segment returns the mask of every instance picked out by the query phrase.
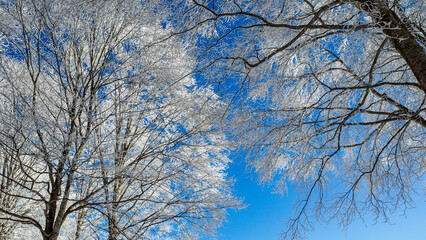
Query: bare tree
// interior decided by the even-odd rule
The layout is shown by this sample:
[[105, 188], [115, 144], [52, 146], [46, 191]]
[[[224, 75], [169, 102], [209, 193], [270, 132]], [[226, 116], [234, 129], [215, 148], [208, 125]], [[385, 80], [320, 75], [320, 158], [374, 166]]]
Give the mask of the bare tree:
[[224, 171], [228, 162], [226, 144], [220, 131], [213, 127], [213, 117], [223, 106], [211, 89], [198, 87], [195, 80], [184, 75], [195, 63], [184, 53], [185, 45], [171, 41], [162, 41], [152, 44], [153, 40], [169, 33], [150, 13], [148, 3], [131, 1], [62, 1], [22, 0], [18, 1], [2, 1], [0, 5], [0, 96], [2, 111], [0, 115], [0, 155], [3, 172], [0, 179], [10, 183], [2, 184], [0, 218], [5, 235], [16, 236], [8, 226], [11, 221], [20, 229], [27, 228], [38, 231], [31, 237], [53, 240], [60, 238], [77, 239], [135, 239], [168, 237], [178, 239], [192, 238], [213, 232], [225, 218], [226, 209], [240, 206], [240, 202], [231, 195], [230, 184]]
[[262, 182], [276, 181], [278, 190], [285, 190], [288, 182], [299, 184], [305, 192], [305, 197], [299, 204], [294, 218], [289, 221], [287, 231], [282, 235], [291, 239], [303, 237], [303, 232], [312, 228], [310, 220], [315, 218], [327, 221], [335, 219], [345, 226], [366, 213], [371, 213], [378, 219], [388, 221], [389, 214], [397, 210], [414, 206], [411, 196], [423, 182], [426, 167], [425, 156], [426, 110], [425, 106], [426, 74], [425, 1], [375, 0], [290, 0], [238, 1], [195, 0], [182, 2], [181, 13], [176, 9], [176, 26], [183, 25], [182, 29], [175, 34], [189, 39], [194, 36], [198, 47], [194, 53], [199, 59], [198, 67], [200, 75], [218, 83], [219, 90], [226, 88], [236, 106], [231, 124], [238, 140], [251, 151], [248, 163], [259, 175]]

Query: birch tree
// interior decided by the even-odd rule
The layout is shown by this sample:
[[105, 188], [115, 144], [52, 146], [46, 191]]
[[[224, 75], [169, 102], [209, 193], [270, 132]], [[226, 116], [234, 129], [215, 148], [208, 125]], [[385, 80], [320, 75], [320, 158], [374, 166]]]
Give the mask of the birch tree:
[[1, 238], [87, 239], [192, 239], [207, 234], [212, 234], [225, 218], [226, 209], [240, 207], [240, 202], [231, 195], [230, 183], [224, 172], [228, 163], [226, 143], [220, 129], [213, 127], [214, 115], [224, 107], [212, 89], [202, 87], [185, 74], [196, 64], [185, 52], [185, 45], [178, 42], [154, 40], [170, 33], [156, 19], [148, 3], [133, 1], [66, 1], [22, 0], [18, 1], [1, 1], [0, 6], [0, 103], [2, 110], [0, 114], [0, 155], [1, 173], [0, 216]]
[[[413, 207], [412, 195], [420, 188], [424, 189], [426, 116], [425, 109], [426, 75], [425, 0], [299, 0], [283, 1], [279, 0], [241, 1], [192, 0], [181, 2], [182, 6], [175, 19], [182, 28], [175, 35], [189, 39], [194, 36], [198, 47], [194, 53], [199, 58], [198, 71], [206, 79], [217, 82], [219, 90], [229, 95], [237, 109], [232, 114], [231, 128], [237, 140], [250, 151], [248, 163], [258, 174], [261, 182], [275, 182], [278, 190], [285, 191], [288, 184], [301, 187], [305, 195], [296, 207], [294, 218], [289, 220], [287, 229], [282, 236], [294, 239], [303, 237], [303, 233], [313, 227], [311, 220], [316, 219], [327, 222], [336, 219], [343, 227], [371, 212], [377, 221], [388, 221], [391, 213]], [[174, 9], [177, 4], [168, 6]]]

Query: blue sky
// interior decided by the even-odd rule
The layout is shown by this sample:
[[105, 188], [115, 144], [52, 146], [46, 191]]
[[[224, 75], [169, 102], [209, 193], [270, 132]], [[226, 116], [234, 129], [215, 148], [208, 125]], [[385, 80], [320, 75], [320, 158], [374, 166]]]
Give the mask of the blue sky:
[[[244, 166], [239, 159], [235, 159], [228, 171], [230, 176], [236, 179], [235, 188], [237, 196], [244, 198], [244, 202], [248, 207], [239, 211], [229, 211], [228, 221], [219, 231], [219, 240], [276, 240], [284, 229], [286, 221], [291, 215], [291, 209], [296, 200], [294, 192], [290, 190], [287, 195], [272, 194], [273, 188], [268, 186], [264, 187], [260, 186], [256, 181], [255, 177], [251, 177], [245, 170]], [[371, 225], [365, 226], [360, 220], [349, 226], [347, 231], [338, 228], [338, 224], [335, 221], [327, 225], [322, 225], [316, 223], [314, 232], [309, 232], [306, 239], [313, 240], [377, 240], [426, 240], [426, 204], [420, 193], [416, 200], [417, 208], [408, 210], [405, 217], [399, 216], [402, 212], [398, 212], [391, 217], [392, 225], [385, 223], [378, 223], [372, 226]]]

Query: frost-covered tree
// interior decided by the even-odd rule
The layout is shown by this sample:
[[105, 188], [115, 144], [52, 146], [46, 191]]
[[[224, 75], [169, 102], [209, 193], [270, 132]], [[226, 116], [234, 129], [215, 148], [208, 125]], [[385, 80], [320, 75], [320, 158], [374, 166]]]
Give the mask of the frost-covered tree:
[[262, 182], [275, 181], [279, 190], [285, 190], [288, 183], [299, 184], [305, 192], [305, 196], [297, 207], [295, 217], [289, 221], [287, 230], [283, 236], [291, 239], [302, 237], [305, 229], [313, 229], [310, 220], [317, 218], [321, 221], [336, 220], [345, 226], [371, 212], [378, 220], [388, 221], [389, 214], [397, 210], [413, 206], [412, 195], [418, 188], [424, 188], [424, 178], [426, 166], [426, 107], [425, 103], [426, 83], [426, 5], [424, 0], [266, 0], [255, 1], [235, 0], [193, 0], [180, 2], [182, 8], [177, 8], [177, 3], [168, 6], [177, 12], [174, 26], [184, 26], [176, 35], [190, 40], [195, 35], [196, 41], [199, 73], [206, 79], [217, 81], [219, 90], [225, 89], [237, 107], [244, 106], [232, 113], [232, 125], [236, 127], [237, 137], [251, 152], [247, 162], [259, 175]]
[[154, 239], [192, 239], [212, 232], [225, 219], [226, 209], [240, 206], [240, 202], [231, 195], [230, 182], [224, 172], [228, 163], [226, 143], [220, 130], [214, 126], [214, 117], [224, 106], [211, 89], [202, 87], [186, 74], [196, 63], [185, 54], [186, 45], [172, 40], [153, 41], [170, 33], [156, 18], [148, 2], [131, 0], [95, 1], [68, 0], [60, 1], [38, 0], [0, 1], [0, 4], [0, 232], [0, 239]]

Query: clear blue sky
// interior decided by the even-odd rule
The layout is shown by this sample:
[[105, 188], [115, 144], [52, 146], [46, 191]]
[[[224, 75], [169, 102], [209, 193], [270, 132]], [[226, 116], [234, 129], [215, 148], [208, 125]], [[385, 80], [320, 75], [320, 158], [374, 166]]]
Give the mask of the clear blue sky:
[[[249, 207], [238, 212], [232, 211], [229, 212], [228, 221], [223, 227], [219, 229], [219, 240], [274, 240], [278, 239], [279, 235], [285, 227], [285, 223], [291, 213], [291, 208], [295, 202], [295, 197], [290, 190], [286, 197], [278, 194], [272, 194], [273, 188], [269, 187], [262, 187], [257, 184], [256, 179], [252, 177], [244, 170], [244, 166], [239, 159], [234, 159], [235, 163], [230, 166], [229, 171], [229, 175], [236, 179], [235, 187], [236, 195], [245, 199], [244, 203]], [[419, 195], [416, 202], [417, 207], [407, 211], [406, 216], [399, 216], [399, 213], [394, 214], [391, 219], [393, 226], [386, 223], [379, 223], [373, 226], [365, 226], [360, 220], [350, 226], [347, 232], [339, 229], [337, 223], [331, 223], [326, 226], [317, 223], [315, 231], [307, 234], [307, 239], [312, 240], [411, 240], [426, 240], [426, 203], [422, 199], [422, 195]], [[422, 189], [417, 190], [422, 193]]]

